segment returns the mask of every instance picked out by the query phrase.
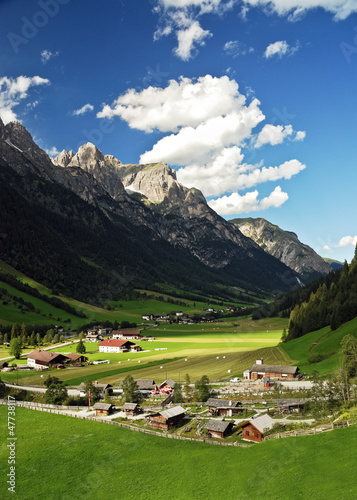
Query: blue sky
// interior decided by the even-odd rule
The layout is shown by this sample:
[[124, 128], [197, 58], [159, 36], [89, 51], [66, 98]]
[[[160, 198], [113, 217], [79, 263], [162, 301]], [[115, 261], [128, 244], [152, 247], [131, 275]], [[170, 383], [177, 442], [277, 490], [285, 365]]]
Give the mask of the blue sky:
[[102, 0], [1, 0], [0, 7], [0, 115], [6, 122], [17, 118], [27, 127], [39, 145], [54, 155], [64, 149], [76, 151], [82, 143], [93, 142], [105, 154], [113, 154], [124, 163], [164, 161], [177, 170], [178, 178], [183, 184], [200, 188], [213, 208], [225, 217], [263, 217], [285, 229], [296, 232], [301, 240], [311, 246], [322, 255], [342, 260], [352, 258], [357, 239], [355, 187], [357, 183], [356, 162], [357, 107], [357, 0]]

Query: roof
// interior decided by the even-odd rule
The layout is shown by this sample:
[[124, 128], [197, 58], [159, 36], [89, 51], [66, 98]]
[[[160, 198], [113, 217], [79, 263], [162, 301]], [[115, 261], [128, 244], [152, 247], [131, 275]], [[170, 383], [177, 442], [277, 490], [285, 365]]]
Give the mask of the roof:
[[26, 355], [27, 358], [34, 359], [40, 361], [47, 362], [51, 362], [55, 360], [59, 357], [61, 357], [66, 358], [67, 356], [60, 353], [46, 351], [40, 350], [36, 350]]
[[140, 336], [140, 330], [112, 330], [112, 335], [130, 336]]
[[262, 433], [267, 430], [271, 430], [275, 424], [276, 422], [269, 415], [265, 414], [249, 421], [249, 423]]
[[210, 407], [221, 408], [225, 408], [236, 407], [240, 405], [239, 401], [226, 400], [211, 398], [209, 398], [206, 403], [205, 405]]
[[93, 409], [97, 410], [107, 410], [111, 409], [113, 405], [112, 404], [100, 403], [97, 402], [93, 407]]
[[278, 399], [277, 402], [278, 406], [287, 406], [302, 405], [306, 403], [307, 399]]
[[180, 415], [185, 413], [185, 409], [180, 406], [175, 406], [175, 407], [159, 412], [160, 415], [167, 419], [173, 417]]
[[274, 373], [294, 374], [299, 370], [297, 366], [272, 365], [260, 364], [253, 364], [250, 370], [252, 372]]
[[167, 385], [171, 386], [173, 389], [175, 382], [170, 378], [168, 378], [168, 379], [164, 381], [164, 382], [160, 384], [159, 388], [160, 388], [166, 384]]
[[152, 389], [155, 384], [154, 380], [152, 379], [140, 379], [136, 381], [138, 388], [138, 390], [152, 390]]
[[133, 343], [127, 340], [108, 339], [106, 339], [99, 343], [99, 346], [106, 346], [117, 347], [121, 347], [126, 344], [134, 345]]
[[233, 423], [229, 421], [214, 419], [209, 419], [205, 425], [204, 428], [210, 431], [223, 432], [225, 432], [229, 426], [233, 425]]
[[83, 354], [69, 353], [65, 355], [67, 356], [67, 357], [73, 360], [77, 360], [83, 357], [85, 357], [87, 359]]
[[[109, 384], [101, 384], [97, 382], [95, 382], [93, 383], [94, 387], [96, 387], [100, 389], [105, 390], [108, 388], [113, 387]], [[78, 386], [77, 390], [82, 391], [84, 391], [86, 388], [86, 382], [83, 382]]]
[[123, 407], [124, 411], [129, 410], [135, 410], [138, 406], [138, 404], [136, 403], [125, 403]]

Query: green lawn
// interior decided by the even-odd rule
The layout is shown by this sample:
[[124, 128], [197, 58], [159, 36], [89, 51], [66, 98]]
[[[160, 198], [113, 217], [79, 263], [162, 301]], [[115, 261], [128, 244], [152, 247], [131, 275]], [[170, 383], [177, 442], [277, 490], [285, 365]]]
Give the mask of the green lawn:
[[[327, 327], [311, 333], [282, 345], [285, 352], [289, 355], [292, 360], [296, 361], [301, 371], [310, 374], [315, 370], [324, 375], [336, 371], [339, 367], [340, 358], [338, 352], [340, 348], [340, 342], [345, 335], [351, 334], [357, 338], [357, 317], [334, 331]], [[311, 353], [316, 354], [320, 354], [328, 357], [319, 363], [309, 364], [308, 359]]]
[[[131, 431], [95, 422], [89, 422], [64, 416], [49, 414], [18, 408], [16, 414], [16, 497], [22, 500], [42, 498], [49, 500], [165, 500], [169, 498], [180, 500], [212, 500], [219, 498], [234, 500], [355, 500], [357, 489], [354, 473], [357, 442], [357, 427], [332, 431], [321, 435], [274, 440], [247, 448], [222, 447], [205, 444], [172, 440]], [[0, 449], [1, 479], [1, 497], [5, 500], [15, 496], [7, 491], [6, 479], [9, 450], [4, 443]], [[5, 439], [8, 434], [7, 427], [6, 407], [0, 406], [1, 432]]]

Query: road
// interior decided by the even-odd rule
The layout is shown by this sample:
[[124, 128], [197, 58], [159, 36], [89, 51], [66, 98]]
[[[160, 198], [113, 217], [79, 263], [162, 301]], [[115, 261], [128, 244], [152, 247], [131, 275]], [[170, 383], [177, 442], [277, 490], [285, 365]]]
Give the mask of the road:
[[[6, 386], [12, 388], [21, 390], [25, 390], [29, 391], [42, 393], [46, 392], [47, 388], [48, 387], [39, 387], [29, 386], [17, 385], [6, 383], [5, 384]], [[80, 392], [76, 389], [68, 389], [68, 395], [71, 396], [79, 396]]]
[[[72, 340], [74, 341], [67, 342], [53, 346], [41, 349], [42, 350], [44, 351], [56, 349], [62, 347], [69, 345], [71, 345], [80, 341], [78, 340]], [[16, 359], [12, 356], [4, 358], [0, 358], [0, 361], [4, 361]], [[27, 355], [25, 354], [20, 357], [24, 357]]]

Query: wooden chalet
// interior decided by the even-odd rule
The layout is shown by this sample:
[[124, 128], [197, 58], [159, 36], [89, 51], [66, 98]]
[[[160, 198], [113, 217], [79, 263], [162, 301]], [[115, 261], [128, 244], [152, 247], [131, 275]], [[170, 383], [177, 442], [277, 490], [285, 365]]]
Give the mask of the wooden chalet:
[[158, 390], [161, 392], [167, 393], [172, 391], [174, 388], [174, 386], [175, 382], [170, 378], [163, 382], [158, 386]]
[[301, 412], [304, 408], [307, 399], [279, 399], [278, 401], [277, 399], [278, 410], [280, 414], [289, 413], [297, 413]]
[[271, 430], [276, 422], [268, 415], [266, 414], [239, 425], [238, 427], [242, 429], [242, 439], [244, 440], [256, 442], [262, 442], [264, 438], [264, 433]]
[[99, 343], [99, 352], [115, 353], [128, 352], [137, 352], [142, 350], [141, 347], [128, 340], [106, 339]]
[[35, 369], [40, 370], [47, 369], [52, 367], [59, 368], [63, 368], [65, 363], [70, 359], [67, 356], [60, 353], [53, 352], [41, 350], [36, 350], [26, 355], [27, 359], [27, 365]]
[[72, 361], [76, 363], [83, 363], [88, 361], [88, 358], [82, 354], [73, 353], [69, 353], [65, 355]]
[[88, 332], [85, 339], [86, 342], [99, 342], [104, 339], [102, 337], [97, 331], [90, 331], [92, 332]]
[[[113, 385], [109, 384], [101, 384], [96, 381], [92, 385], [99, 390], [99, 395], [102, 397], [106, 396], [105, 395], [106, 390], [111, 389]], [[77, 388], [80, 394], [80, 397], [84, 397], [87, 396], [86, 387], [86, 383], [82, 382]]]
[[162, 429], [167, 431], [173, 427], [178, 426], [182, 421], [185, 415], [185, 409], [180, 406], [175, 406], [175, 407], [150, 415], [145, 419], [150, 427]]
[[215, 419], [209, 419], [207, 423], [205, 424], [204, 429], [206, 429], [210, 437], [223, 438], [230, 434], [232, 430], [234, 425], [233, 422], [223, 420]]
[[112, 333], [112, 339], [136, 340], [140, 340], [142, 338], [140, 332], [141, 334], [140, 330], [113, 330]]
[[278, 379], [293, 379], [297, 377], [300, 369], [296, 366], [272, 365], [268, 365], [264, 364], [262, 358], [258, 358], [249, 371], [247, 369], [244, 373], [244, 378], [255, 380], [260, 380], [265, 378], [263, 377], [268, 377]]
[[139, 412], [139, 407], [137, 403], [125, 403], [123, 409], [126, 415], [126, 417], [133, 416], [137, 415]]
[[112, 404], [102, 403], [98, 403], [97, 401], [93, 407], [93, 408], [96, 412], [96, 415], [99, 416], [104, 415], [108, 415], [112, 413], [114, 408]]
[[140, 380], [136, 380], [137, 385], [140, 392], [150, 392], [154, 390], [155, 386], [155, 381], [152, 379], [138, 379]]
[[209, 398], [206, 403], [208, 407], [210, 414], [216, 416], [232, 416], [237, 414], [242, 410], [241, 403], [237, 401]]

